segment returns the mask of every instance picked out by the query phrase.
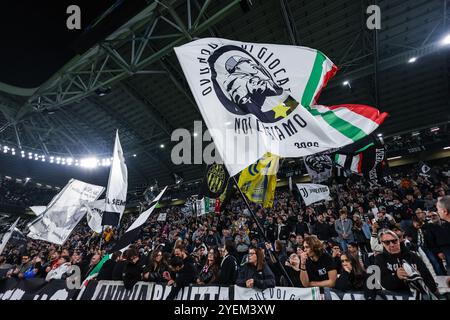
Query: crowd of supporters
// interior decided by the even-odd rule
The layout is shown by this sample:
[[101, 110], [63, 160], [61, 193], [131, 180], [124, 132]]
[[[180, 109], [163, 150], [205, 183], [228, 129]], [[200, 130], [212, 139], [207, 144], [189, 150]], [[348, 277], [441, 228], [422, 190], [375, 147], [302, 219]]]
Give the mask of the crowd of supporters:
[[23, 182], [19, 183], [11, 179], [7, 179], [1, 176], [0, 177], [0, 210], [4, 212], [18, 213], [23, 210], [23, 208], [35, 205], [42, 205], [48, 203], [57, 192], [54, 187], [41, 186], [40, 188], [33, 183], [26, 183], [29, 181], [25, 180]]
[[[103, 263], [95, 279], [100, 280], [123, 280], [126, 288], [131, 288], [138, 280], [164, 283], [175, 288], [167, 299], [174, 299], [179, 289], [190, 284], [209, 285], [234, 285], [262, 289], [278, 286], [313, 287], [328, 287], [343, 290], [369, 291], [375, 287], [395, 291], [408, 291], [412, 289], [423, 294], [437, 294], [436, 275], [448, 275], [447, 265], [450, 261], [450, 200], [448, 163], [434, 169], [435, 174], [429, 177], [418, 174], [416, 167], [408, 167], [393, 175], [393, 183], [389, 186], [372, 185], [364, 181], [348, 179], [341, 184], [334, 183], [331, 189], [334, 200], [305, 207], [295, 192], [281, 189], [277, 190], [273, 208], [265, 209], [258, 205], [250, 204], [257, 221], [252, 217], [243, 200], [236, 194], [220, 214], [212, 213], [201, 216], [185, 215], [179, 207], [167, 208], [167, 220], [159, 223], [155, 213], [144, 226], [137, 241], [126, 250], [112, 253], [111, 258]], [[65, 277], [68, 266], [77, 264], [84, 279], [93, 274], [93, 270], [136, 217], [124, 216], [120, 230], [107, 229], [102, 235], [94, 234], [85, 223], [80, 224], [63, 247], [29, 239], [23, 248], [9, 244], [0, 259], [0, 272], [4, 277], [59, 279]], [[380, 278], [368, 286], [368, 268], [379, 266]]]

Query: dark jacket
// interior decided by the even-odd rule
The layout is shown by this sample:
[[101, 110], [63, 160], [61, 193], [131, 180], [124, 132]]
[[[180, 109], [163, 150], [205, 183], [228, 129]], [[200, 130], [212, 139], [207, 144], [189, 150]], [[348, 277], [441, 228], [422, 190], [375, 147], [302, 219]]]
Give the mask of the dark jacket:
[[215, 264], [211, 266], [206, 265], [202, 267], [199, 273], [198, 278], [202, 283], [206, 285], [217, 284], [219, 280], [219, 265]]
[[275, 277], [273, 273], [270, 269], [266, 263], [262, 271], [257, 271], [255, 266], [249, 264], [245, 264], [241, 269], [239, 273], [237, 281], [236, 280], [236, 285], [243, 287], [246, 287], [246, 281], [250, 279], [254, 279], [254, 288], [263, 290], [267, 288], [271, 288], [275, 287]]
[[183, 260], [183, 268], [175, 274], [174, 284], [172, 285], [172, 289], [168, 296], [166, 300], [171, 300], [175, 299], [179, 292], [182, 288], [187, 286], [192, 283], [194, 283], [197, 277], [197, 272], [194, 261], [189, 255], [188, 257]]
[[149, 278], [144, 280], [146, 281], [160, 283], [166, 282], [165, 278], [163, 277], [163, 273], [168, 270], [168, 266], [164, 263], [161, 262], [156, 268], [153, 268], [149, 265], [144, 268], [143, 273], [144, 274], [149, 273], [148, 277]]
[[219, 241], [215, 235], [210, 235], [208, 234], [205, 238], [205, 244], [209, 247], [214, 247], [219, 245]]
[[219, 276], [219, 284], [222, 285], [233, 285], [235, 284], [238, 272], [238, 266], [237, 261], [235, 257], [231, 255], [227, 255], [222, 261]]
[[276, 239], [277, 233], [277, 225], [273, 223], [272, 224], [268, 224], [265, 228], [266, 232], [266, 236], [269, 241], [269, 242], [273, 243]]
[[298, 235], [302, 235], [303, 237], [305, 233], [309, 233], [308, 225], [303, 221], [301, 222], [297, 222], [295, 228], [295, 233]]
[[97, 280], [112, 280], [112, 275], [114, 267], [116, 263], [117, 262], [110, 259], [105, 262], [104, 263], [101, 268], [97, 277]]
[[[285, 266], [286, 273], [287, 273], [291, 280], [295, 288], [296, 287], [302, 288], [304, 286], [303, 285], [300, 280], [300, 270], [297, 271], [295, 270], [290, 266]], [[286, 287], [291, 287], [290, 281], [286, 279], [284, 274], [282, 274], [280, 282], [281, 286]]]
[[438, 252], [442, 252], [443, 247], [444, 248], [449, 248], [450, 246], [450, 223], [445, 221], [441, 221], [441, 225], [436, 225], [435, 227], [431, 228], [430, 228], [435, 240], [436, 250]]
[[354, 274], [355, 273], [349, 273], [345, 271], [343, 271], [337, 279], [335, 284], [335, 288], [336, 290], [345, 291], [361, 291], [366, 290], [366, 275], [360, 275], [362, 276], [356, 278]]
[[123, 274], [125, 266], [127, 262], [125, 261], [117, 261], [113, 268], [112, 275], [112, 280], [122, 280], [123, 278]]
[[142, 269], [139, 264], [140, 263], [136, 263], [136, 264], [128, 262], [125, 266], [124, 268], [123, 277], [124, 287], [128, 290], [132, 289], [135, 284], [142, 279], [141, 278]]
[[328, 241], [332, 236], [331, 228], [329, 224], [326, 222], [321, 223], [317, 222], [314, 225], [313, 230], [314, 232], [312, 233], [316, 234], [319, 239], [322, 240]]
[[[284, 250], [280, 252], [266, 252], [265, 257], [266, 255], [266, 261], [269, 267], [274, 274], [276, 282], [277, 285], [281, 285], [281, 278], [284, 274], [283, 270], [281, 269], [280, 264], [284, 266], [288, 258], [286, 253]], [[278, 259], [279, 263], [277, 262], [276, 258]]]
[[375, 263], [380, 267], [381, 275], [381, 286], [387, 290], [394, 291], [410, 291], [407, 282], [398, 278], [396, 272], [398, 268], [402, 266], [403, 261], [405, 261], [415, 268], [421, 275], [426, 285], [430, 290], [432, 292], [436, 292], [437, 286], [431, 274], [424, 263], [419, 256], [402, 246], [401, 249], [401, 253], [397, 255], [392, 255], [385, 251], [375, 257]]

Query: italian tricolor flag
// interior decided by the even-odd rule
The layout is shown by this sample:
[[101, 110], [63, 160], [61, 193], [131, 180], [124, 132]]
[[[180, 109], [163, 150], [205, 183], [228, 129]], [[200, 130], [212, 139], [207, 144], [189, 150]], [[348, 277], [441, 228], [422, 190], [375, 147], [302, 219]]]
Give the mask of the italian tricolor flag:
[[362, 169], [363, 153], [353, 156], [349, 155], [337, 154], [335, 156], [335, 163], [345, 169], [357, 174], [362, 175]]
[[368, 136], [383, 122], [388, 115], [386, 112], [381, 113], [378, 109], [366, 105], [348, 104], [343, 105], [328, 106], [318, 105], [305, 107], [322, 125], [332, 132], [334, 140], [344, 144], [340, 146], [349, 144]]
[[334, 138], [339, 142], [340, 146], [352, 143], [366, 137], [378, 127], [385, 119], [389, 115], [385, 112], [381, 113], [378, 109], [367, 105], [351, 104], [336, 105], [332, 106], [316, 105], [317, 100], [322, 90], [330, 79], [337, 73], [338, 67], [331, 62], [326, 56], [319, 51], [317, 52], [314, 63], [307, 83], [301, 99], [301, 105], [306, 109], [326, 128], [326, 127], [335, 134]]

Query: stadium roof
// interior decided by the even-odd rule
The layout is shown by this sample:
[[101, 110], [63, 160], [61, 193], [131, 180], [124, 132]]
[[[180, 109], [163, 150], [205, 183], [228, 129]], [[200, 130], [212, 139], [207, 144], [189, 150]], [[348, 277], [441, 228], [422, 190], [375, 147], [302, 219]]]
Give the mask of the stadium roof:
[[[187, 181], [202, 177], [203, 165], [174, 165], [171, 161], [171, 132], [177, 128], [185, 128], [193, 133], [195, 120], [202, 120], [172, 48], [198, 37], [217, 37], [253, 42], [301, 45], [321, 50], [341, 68], [338, 74], [331, 80], [319, 99], [319, 104], [359, 103], [373, 105], [391, 115], [378, 131], [387, 136], [450, 122], [450, 47], [442, 44], [442, 38], [450, 32], [446, 1], [434, 0], [391, 0], [377, 1], [381, 11], [381, 30], [369, 30], [366, 25], [368, 1], [236, 0], [143, 1], [127, 1], [89, 1], [97, 4], [81, 5], [82, 13], [86, 12], [84, 32], [65, 30], [65, 8], [71, 3], [62, 0], [51, 12], [41, 7], [2, 9], [2, 13], [12, 17], [14, 10], [23, 13], [15, 28], [1, 27], [3, 51], [0, 56], [0, 144], [8, 144], [29, 152], [65, 157], [95, 156], [99, 158], [111, 156], [115, 131], [118, 127], [129, 170], [130, 185], [149, 184], [156, 179], [160, 185], [173, 183], [173, 173], [180, 175]], [[27, 16], [32, 14], [41, 23], [35, 24]]]

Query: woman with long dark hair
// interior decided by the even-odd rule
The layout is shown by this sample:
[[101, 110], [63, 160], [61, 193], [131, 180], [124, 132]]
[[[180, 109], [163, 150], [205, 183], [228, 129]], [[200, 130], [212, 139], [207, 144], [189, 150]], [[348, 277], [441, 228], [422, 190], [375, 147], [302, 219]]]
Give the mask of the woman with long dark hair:
[[242, 267], [239, 273], [236, 283], [239, 286], [250, 288], [257, 288], [263, 290], [267, 288], [271, 288], [275, 287], [275, 277], [273, 273], [270, 269], [265, 260], [264, 251], [259, 248], [250, 248], [248, 252], [248, 260], [246, 264]]
[[207, 260], [205, 264], [201, 270], [197, 279], [197, 284], [205, 285], [212, 284], [217, 284], [219, 280], [220, 266], [221, 261], [220, 254], [219, 250], [215, 247], [216, 248], [212, 248], [208, 251]]
[[165, 278], [163, 277], [163, 273], [168, 270], [168, 266], [162, 251], [159, 248], [152, 252], [148, 264], [144, 269], [143, 276], [144, 281], [156, 282], [159, 283], [166, 282]]
[[354, 256], [347, 252], [342, 254], [340, 258], [342, 266], [342, 271], [340, 275], [336, 281], [335, 288], [342, 291], [359, 291], [364, 290], [365, 286], [366, 274], [361, 265], [359, 261], [354, 258]]

